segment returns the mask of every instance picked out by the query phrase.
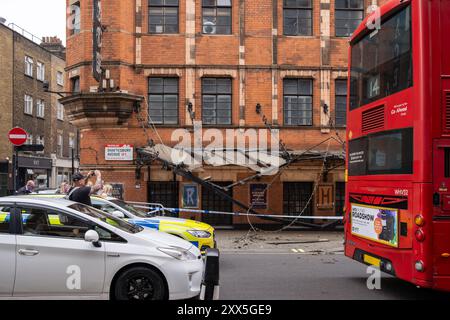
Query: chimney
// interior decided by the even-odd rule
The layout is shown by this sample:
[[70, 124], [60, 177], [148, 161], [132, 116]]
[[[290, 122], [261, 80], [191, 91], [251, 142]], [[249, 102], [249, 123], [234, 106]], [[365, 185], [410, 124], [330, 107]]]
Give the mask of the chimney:
[[42, 39], [41, 46], [49, 51], [55, 55], [65, 60], [66, 53], [66, 49], [63, 45], [61, 40], [57, 37], [56, 36], [52, 37], [43, 37]]

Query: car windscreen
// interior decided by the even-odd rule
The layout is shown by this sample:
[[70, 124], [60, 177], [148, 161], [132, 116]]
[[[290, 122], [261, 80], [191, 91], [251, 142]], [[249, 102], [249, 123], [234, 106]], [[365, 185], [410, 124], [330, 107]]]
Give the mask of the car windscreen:
[[141, 218], [145, 218], [149, 217], [148, 213], [133, 206], [134, 205], [129, 204], [124, 201], [120, 200], [112, 200], [111, 202], [116, 205], [129, 212], [136, 216]]
[[135, 234], [140, 232], [144, 229], [142, 227], [129, 223], [124, 220], [119, 219], [102, 211], [86, 205], [78, 203], [68, 206], [72, 209], [97, 219], [121, 230], [126, 232]]

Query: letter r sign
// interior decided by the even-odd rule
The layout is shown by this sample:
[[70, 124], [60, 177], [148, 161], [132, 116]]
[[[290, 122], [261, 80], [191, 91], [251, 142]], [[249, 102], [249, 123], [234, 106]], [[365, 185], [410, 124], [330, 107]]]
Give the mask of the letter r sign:
[[183, 186], [183, 208], [188, 208], [195, 209], [199, 208], [199, 198], [198, 185], [196, 184], [186, 184], [184, 185]]

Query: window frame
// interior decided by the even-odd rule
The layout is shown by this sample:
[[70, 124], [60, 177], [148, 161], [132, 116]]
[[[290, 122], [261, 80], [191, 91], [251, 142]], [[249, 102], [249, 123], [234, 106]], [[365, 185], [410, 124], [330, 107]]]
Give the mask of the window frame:
[[[308, 0], [310, 1], [310, 5], [309, 7], [299, 6], [289, 6], [286, 1], [287, 0], [283, 0], [283, 35], [286, 36], [295, 36], [299, 37], [300, 36], [307, 37], [314, 36], [314, 4], [313, 0]], [[293, 11], [296, 10], [297, 30], [295, 34], [291, 34], [286, 32], [286, 13], [289, 11]], [[303, 34], [299, 33], [299, 21], [301, 20], [310, 20], [310, 24], [309, 33], [307, 34]], [[308, 19], [301, 19], [298, 13], [302, 11], [306, 11], [310, 12], [310, 18]]]
[[45, 64], [39, 61], [37, 61], [36, 66], [36, 78], [37, 80], [42, 82], [45, 81]]
[[57, 152], [58, 156], [63, 157], [64, 153], [63, 147], [64, 145], [64, 138], [63, 134], [57, 134]]
[[33, 134], [28, 134], [26, 144], [33, 144], [34, 138]]
[[62, 121], [64, 121], [64, 107], [58, 100], [57, 105], [57, 110], [56, 117], [57, 115], [57, 120]]
[[[346, 126], [347, 118], [348, 102], [347, 104], [348, 98], [348, 79], [337, 78], [339, 79], [335, 79], [335, 126], [345, 128]], [[338, 101], [337, 103], [338, 97], [345, 97], [345, 106], [344, 113], [345, 124], [339, 124], [337, 120], [338, 118]], [[346, 95], [338, 94], [338, 89], [337, 91], [338, 83], [345, 83], [346, 91]], [[339, 111], [339, 112], [343, 112], [341, 111]]]
[[[214, 77], [206, 76], [201, 79], [201, 89], [202, 91], [201, 95], [202, 117], [202, 121], [203, 125], [210, 126], [229, 126], [233, 125], [233, 78], [229, 77]], [[218, 117], [218, 110], [220, 110], [218, 107], [219, 101], [219, 96], [229, 96], [230, 100], [229, 105], [229, 110], [230, 114], [229, 118], [229, 122], [225, 123], [218, 123], [218, 119], [223, 117]], [[205, 96], [215, 96], [215, 109], [214, 107], [215, 114], [214, 123], [207, 123], [205, 120]], [[215, 93], [205, 93], [205, 80], [216, 80], [216, 86], [215, 84], [216, 89]], [[225, 80], [229, 81], [230, 89], [229, 93], [220, 92], [219, 88], [217, 84], [217, 80]], [[222, 109], [223, 110], [227, 109]]]
[[[365, 15], [365, 1], [363, 0], [358, 0], [362, 4], [361, 8], [337, 7], [337, 3], [335, 0], [335, 10], [334, 15], [335, 21], [334, 25], [335, 33], [335, 37], [343, 38], [347, 38], [352, 36], [357, 27], [353, 31], [351, 34], [346, 34], [344, 35], [338, 34], [337, 29], [338, 31], [337, 25], [337, 21], [344, 20], [350, 20], [348, 19], [337, 19], [337, 12], [359, 12], [359, 10], [362, 14], [362, 18], [360, 22], [364, 21]], [[353, 20], [357, 20], [355, 19], [350, 19]], [[350, 1], [352, 0], [348, 0], [346, 1]]]
[[42, 99], [37, 99], [36, 102], [36, 117], [41, 119], [45, 119], [45, 101]]
[[64, 85], [64, 73], [60, 71], [57, 71], [56, 74], [56, 81], [57, 85], [61, 86], [62, 88]]
[[25, 75], [28, 76], [32, 78], [34, 77], [34, 59], [31, 57], [26, 55], [24, 59], [25, 59]]
[[[173, 126], [179, 125], [180, 121], [180, 77], [169, 77], [153, 76], [148, 78], [148, 114], [149, 120], [148, 118], [149, 123], [153, 123], [153, 124], [162, 126], [166, 125]], [[170, 96], [176, 96], [176, 122], [172, 123], [167, 122], [165, 118], [165, 112], [171, 110], [166, 108], [165, 98]], [[161, 116], [162, 121], [155, 121], [154, 117], [151, 113], [152, 107], [151, 96], [156, 96], [161, 97], [162, 108], [161, 109]], [[162, 92], [151, 92], [151, 79], [156, 80], [161, 80], [163, 89]], [[176, 93], [172, 92], [165, 92], [166, 84], [167, 80], [176, 80], [177, 84], [177, 88]]]
[[[151, 4], [152, 0], [148, 0], [148, 33], [154, 35], [175, 34], [179, 34], [180, 32], [180, 1], [178, 0], [176, 5], [168, 4], [166, 4], [166, 0], [161, 0], [162, 4], [159, 5]], [[166, 9], [170, 9], [168, 8], [176, 8], [177, 14], [176, 13], [177, 17], [176, 31], [172, 32], [167, 32], [167, 28], [166, 19], [167, 18]], [[162, 15], [163, 23], [161, 24], [152, 24], [151, 17], [151, 9], [154, 8], [158, 8], [162, 9]], [[162, 32], [156, 32], [151, 30], [151, 25], [157, 25], [157, 26], [161, 25], [163, 29]], [[174, 24], [170, 24], [171, 27]]]
[[[283, 81], [283, 125], [291, 127], [313, 127], [314, 125], [314, 78], [284, 78]], [[311, 99], [310, 109], [305, 112], [311, 112], [310, 124], [302, 124], [290, 123], [287, 121], [286, 112], [287, 111], [286, 107], [286, 97], [297, 97], [297, 99], [300, 97], [310, 97]], [[297, 80], [297, 88], [299, 88], [300, 81], [309, 81], [310, 83], [311, 93], [308, 95], [304, 95], [300, 94], [299, 90], [297, 89], [297, 94], [286, 94], [286, 81], [290, 80]], [[291, 116], [290, 118], [297, 118], [301, 119], [301, 116], [295, 117]], [[299, 113], [300, 115], [300, 110]]]
[[[201, 5], [202, 9], [201, 22], [201, 26], [202, 30], [201, 31], [202, 35], [214, 36], [215, 35], [233, 35], [233, 1], [229, 0], [231, 5], [218, 5], [218, 0], [211, 0], [215, 1], [215, 5], [210, 5], [204, 3], [209, 0], [202, 0]], [[218, 24], [218, 19], [219, 15], [218, 13], [218, 9], [229, 9], [229, 26], [227, 25]], [[205, 15], [205, 10], [212, 9], [216, 10], [214, 16], [216, 21], [214, 25], [205, 25], [205, 16], [210, 17], [209, 15]], [[229, 32], [225, 33], [218, 33], [217, 30], [218, 27], [229, 27]], [[215, 33], [206, 33], [204, 28], [208, 26], [215, 27]]]
[[81, 81], [79, 76], [75, 76], [70, 79], [71, 81], [71, 92], [76, 94], [81, 92]]
[[[33, 116], [34, 106], [34, 100], [33, 96], [26, 94], [24, 96], [24, 114], [28, 115]], [[29, 98], [31, 99], [26, 99]]]
[[73, 17], [72, 23], [73, 29], [70, 29], [70, 34], [71, 36], [79, 34], [81, 31], [81, 5], [80, 1], [70, 4], [71, 14]]

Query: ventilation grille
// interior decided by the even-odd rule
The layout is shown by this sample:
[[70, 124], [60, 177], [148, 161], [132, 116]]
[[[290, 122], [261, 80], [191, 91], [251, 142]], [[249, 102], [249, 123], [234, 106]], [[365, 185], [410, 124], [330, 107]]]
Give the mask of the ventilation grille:
[[376, 130], [383, 129], [385, 125], [385, 117], [384, 106], [380, 106], [363, 112], [362, 117], [362, 129], [363, 133], [364, 133]]
[[450, 91], [446, 91], [445, 94], [444, 99], [445, 117], [445, 128], [446, 130], [450, 130]]

